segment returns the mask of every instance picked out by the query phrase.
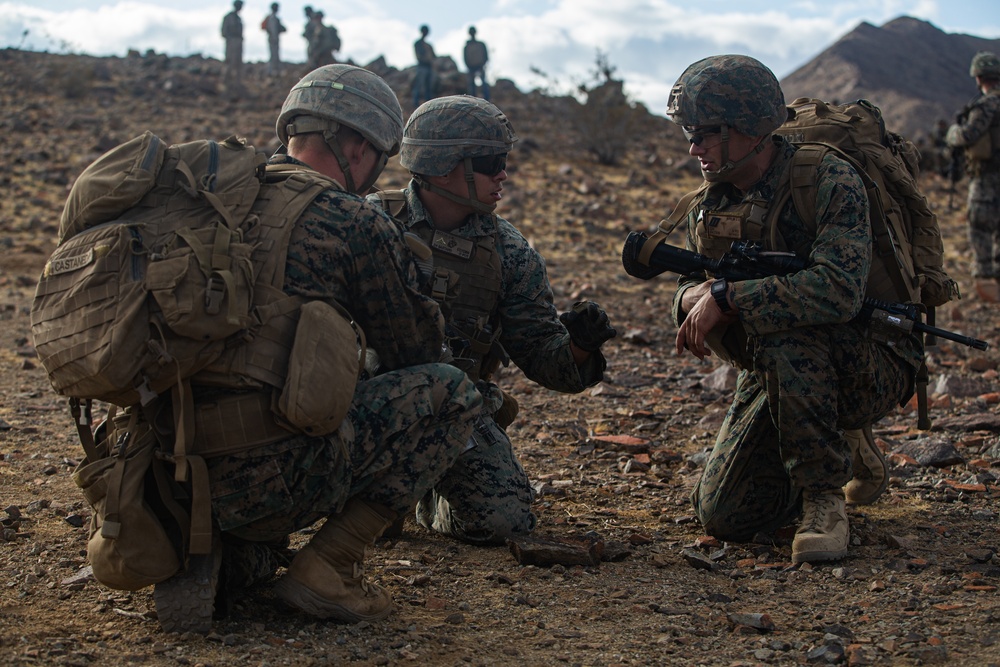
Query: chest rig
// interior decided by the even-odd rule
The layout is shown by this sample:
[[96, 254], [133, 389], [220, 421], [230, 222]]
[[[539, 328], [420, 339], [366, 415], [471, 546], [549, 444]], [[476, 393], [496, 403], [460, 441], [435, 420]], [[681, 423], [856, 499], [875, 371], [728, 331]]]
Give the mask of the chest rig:
[[743, 240], [752, 241], [762, 244], [767, 250], [786, 250], [785, 244], [777, 230], [775, 219], [788, 200], [788, 194], [773, 202], [760, 198], [735, 203], [724, 196], [725, 185], [704, 182], [702, 186], [684, 196], [668, 217], [661, 221], [656, 232], [644, 245], [639, 257], [647, 260], [655, 245], [663, 241], [679, 225], [687, 220], [690, 214], [695, 213], [695, 244], [698, 252], [714, 259], [719, 259], [730, 250], [733, 242]]
[[497, 312], [501, 285], [501, 270], [495, 235], [474, 241], [432, 228], [424, 221], [411, 229], [431, 248], [433, 256], [432, 285], [432, 297], [441, 304], [446, 318], [446, 336], [454, 356], [453, 364], [464, 370], [473, 380], [488, 379], [506, 357], [499, 345], [501, 329]]
[[[435, 229], [425, 219], [408, 229], [432, 250], [431, 262], [422, 264], [421, 270], [430, 275], [431, 297], [441, 305], [446, 321], [446, 339], [454, 358], [451, 363], [465, 371], [474, 381], [489, 379], [502, 362], [505, 366], [509, 360], [500, 343], [501, 330], [498, 311], [502, 279], [502, 267], [497, 249], [498, 233], [495, 228], [491, 235], [475, 240]], [[404, 227], [409, 223], [404, 191], [382, 191], [377, 194], [384, 209]]]
[[754, 200], [742, 202], [735, 206], [719, 208], [720, 201], [707, 198], [697, 205], [695, 234], [699, 252], [716, 259], [729, 251], [734, 241], [747, 240], [761, 243], [767, 246], [771, 245], [767, 234], [769, 206], [765, 200]]

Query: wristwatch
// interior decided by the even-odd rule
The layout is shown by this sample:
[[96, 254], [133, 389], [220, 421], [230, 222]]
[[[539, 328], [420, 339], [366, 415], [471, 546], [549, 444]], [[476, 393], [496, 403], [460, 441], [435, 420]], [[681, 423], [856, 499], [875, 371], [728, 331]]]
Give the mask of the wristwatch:
[[725, 277], [714, 281], [711, 286], [710, 292], [722, 312], [725, 313], [731, 312], [732, 309], [729, 303], [728, 296], [729, 285]]

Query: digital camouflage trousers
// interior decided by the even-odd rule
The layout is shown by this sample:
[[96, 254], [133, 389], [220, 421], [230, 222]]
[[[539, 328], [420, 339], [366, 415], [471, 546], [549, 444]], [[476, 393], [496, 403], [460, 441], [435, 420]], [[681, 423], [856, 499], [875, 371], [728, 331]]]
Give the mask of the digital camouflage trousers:
[[968, 222], [968, 236], [974, 257], [972, 272], [973, 278], [1000, 278], [1000, 171], [991, 171], [970, 179], [967, 216]]
[[422, 526], [448, 536], [475, 544], [502, 545], [508, 537], [532, 532], [538, 520], [531, 510], [533, 491], [527, 476], [516, 456], [510, 438], [491, 416], [502, 402], [500, 391], [488, 395], [486, 407], [475, 425], [468, 447], [435, 486], [417, 505], [416, 520]]
[[402, 514], [409, 511], [442, 477], [465, 447], [482, 404], [482, 397], [463, 372], [447, 364], [426, 364], [380, 375], [358, 384], [347, 418], [336, 432], [323, 437], [299, 436], [242, 453], [209, 460], [213, 512], [223, 534], [254, 542], [274, 542], [341, 510], [348, 499], [355, 497]]
[[879, 420], [911, 394], [914, 369], [885, 345], [873, 343], [865, 334], [863, 326], [848, 324], [825, 327], [805, 327], [754, 338], [753, 369], [740, 371], [734, 397], [692, 497], [695, 512], [709, 535], [732, 541], [748, 541], [757, 533], [776, 529], [798, 517], [802, 490], [819, 491], [839, 488], [851, 479], [852, 455], [843, 430], [856, 429]]

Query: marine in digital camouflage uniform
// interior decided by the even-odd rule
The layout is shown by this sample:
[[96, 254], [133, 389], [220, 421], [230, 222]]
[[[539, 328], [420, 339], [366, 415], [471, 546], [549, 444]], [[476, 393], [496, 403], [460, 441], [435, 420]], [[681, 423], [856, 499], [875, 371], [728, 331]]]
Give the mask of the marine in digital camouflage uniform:
[[974, 256], [972, 271], [979, 297], [988, 302], [1000, 302], [1000, 59], [994, 54], [986, 51], [975, 54], [970, 67], [970, 75], [974, 77], [981, 94], [960, 113], [956, 123], [949, 128], [946, 138], [948, 146], [966, 148], [966, 166], [970, 179], [967, 202], [968, 235]]
[[466, 95], [439, 98], [419, 106], [407, 122], [401, 150], [401, 164], [414, 175], [406, 190], [369, 195], [369, 200], [381, 202], [410, 233], [420, 237], [433, 253], [422, 265], [432, 281], [432, 294], [441, 301], [448, 319], [447, 334], [454, 364], [466, 370], [484, 396], [484, 408], [465, 451], [417, 507], [416, 518], [421, 525], [457, 539], [478, 544], [502, 544], [506, 538], [532, 531], [537, 521], [531, 510], [533, 491], [505, 430], [516, 413], [516, 402], [492, 381], [492, 372], [502, 363], [513, 362], [531, 380], [556, 391], [576, 393], [601, 381], [607, 364], [599, 347], [615, 334], [606, 314], [594, 302], [582, 302], [560, 317], [555, 307], [543, 259], [511, 223], [492, 212], [502, 197], [507, 155], [517, 138], [502, 111], [487, 101]]
[[[237, 590], [273, 575], [288, 535], [324, 519], [322, 527], [291, 561], [288, 572], [277, 584], [278, 595], [285, 603], [314, 616], [349, 622], [382, 618], [393, 609], [388, 592], [364, 578], [364, 551], [397, 516], [409, 511], [437, 483], [465, 446], [483, 399], [464, 372], [441, 362], [445, 323], [437, 302], [422, 294], [418, 271], [400, 230], [384, 212], [363, 198], [399, 145], [403, 122], [398, 100], [385, 82], [368, 70], [346, 65], [331, 65], [312, 71], [289, 92], [277, 122], [277, 133], [289, 153], [272, 157], [271, 164], [312, 168], [342, 184], [322, 192], [294, 224], [285, 267], [284, 293], [344, 306], [364, 332], [369, 346], [379, 357], [383, 373], [358, 383], [347, 417], [336, 431], [324, 436], [290, 435], [272, 443], [208, 460], [213, 512], [224, 543], [221, 577]], [[207, 575], [188, 571], [156, 586], [157, 609], [165, 629], [207, 631], [204, 620]], [[213, 398], [226, 391], [203, 387], [195, 395]]]
[[[864, 325], [851, 321], [861, 308], [872, 255], [872, 241], [865, 188], [859, 175], [844, 161], [827, 152], [819, 167], [815, 224], [805, 224], [788, 199], [775, 224], [787, 248], [800, 248], [808, 268], [793, 274], [730, 283], [703, 277], [680, 278], [672, 308], [678, 328], [676, 353], [687, 350], [702, 359], [713, 351], [739, 367], [736, 392], [691, 500], [707, 533], [724, 540], [750, 541], [756, 533], [771, 531], [802, 516], [792, 546], [793, 562], [836, 560], [847, 554], [849, 532], [844, 499], [872, 503], [884, 489], [887, 478], [884, 460], [871, 439], [869, 427], [908, 397], [921, 356], [919, 341], [907, 336], [894, 348], [871, 340]], [[707, 58], [688, 67], [673, 88], [666, 114], [685, 131], [709, 187], [687, 218], [687, 248], [718, 258], [736, 240], [747, 236], [748, 203], [770, 204], [796, 147], [773, 133], [788, 116], [778, 81], [762, 63], [745, 56], [726, 55]]]

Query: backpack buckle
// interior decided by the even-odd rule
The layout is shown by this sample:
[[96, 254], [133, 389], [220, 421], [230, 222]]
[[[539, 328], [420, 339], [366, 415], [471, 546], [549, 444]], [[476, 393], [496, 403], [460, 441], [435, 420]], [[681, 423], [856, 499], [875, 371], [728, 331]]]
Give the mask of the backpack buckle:
[[219, 314], [225, 294], [225, 281], [217, 280], [214, 273], [209, 279], [206, 287], [205, 298], [206, 314], [211, 315], [215, 315]]

